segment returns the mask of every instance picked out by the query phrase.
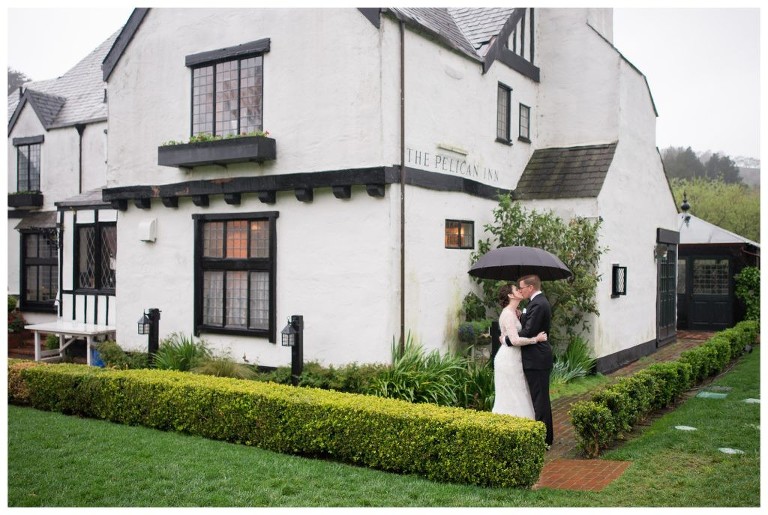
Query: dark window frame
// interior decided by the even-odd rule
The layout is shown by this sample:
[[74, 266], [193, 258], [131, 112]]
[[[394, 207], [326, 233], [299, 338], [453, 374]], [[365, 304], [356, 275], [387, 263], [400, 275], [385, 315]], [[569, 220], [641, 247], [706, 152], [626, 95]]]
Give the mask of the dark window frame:
[[[28, 141], [30, 142], [15, 143], [16, 149], [16, 188], [17, 192], [41, 192], [42, 141]], [[28, 188], [20, 188], [22, 175], [26, 175], [25, 180]], [[33, 162], [36, 162], [36, 185], [33, 181]], [[22, 170], [22, 157], [26, 157], [26, 170]], [[25, 150], [27, 156], [22, 156]], [[31, 158], [34, 154], [35, 159]]]
[[[52, 313], [56, 313], [56, 301], [59, 287], [58, 236], [55, 231], [35, 230], [21, 231], [21, 252], [20, 299], [22, 308], [26, 311]], [[39, 270], [43, 267], [51, 267], [49, 287], [53, 297], [46, 301], [36, 300], [31, 300], [27, 294], [28, 286], [28, 269], [36, 266], [38, 282], [36, 290], [40, 291], [40, 275]], [[28, 246], [28, 240], [36, 236], [37, 244], [37, 256], [31, 258], [27, 252]], [[48, 241], [51, 247], [51, 257], [40, 257], [40, 249], [42, 241]]]
[[[264, 94], [264, 71], [265, 55], [270, 49], [270, 40], [266, 38], [241, 45], [187, 56], [185, 62], [190, 69], [191, 88], [190, 101], [190, 133], [192, 137], [204, 134], [209, 134], [213, 136], [239, 135], [263, 130], [264, 124], [263, 116]], [[218, 67], [227, 63], [236, 63], [237, 103], [236, 109], [237, 115], [237, 128], [223, 131], [217, 125], [217, 105], [224, 100], [220, 96], [217, 91], [217, 74]], [[243, 97], [243, 63], [247, 60], [260, 57], [260, 63], [253, 66], [260, 69], [260, 73], [257, 78], [258, 83], [255, 87], [259, 99], [258, 104], [259, 120], [255, 126], [244, 129], [242, 125], [243, 114], [241, 110]], [[210, 79], [211, 83], [210, 88], [211, 104], [202, 103], [196, 104], [195, 86], [196, 72], [211, 67]], [[201, 122], [199, 118], [207, 115], [211, 116], [210, 127], [205, 121]], [[200, 112], [200, 106], [204, 106], [211, 111]]]
[[[73, 283], [75, 293], [115, 295], [116, 289], [116, 267], [112, 275], [112, 284], [104, 285], [102, 279], [103, 273], [103, 266], [104, 242], [102, 238], [103, 229], [108, 228], [113, 228], [115, 232], [115, 247], [117, 244], [117, 223], [113, 221], [109, 222], [96, 221], [89, 223], [79, 223], [75, 225], [74, 236], [73, 261]], [[80, 278], [81, 238], [81, 229], [93, 229], [95, 242], [94, 244], [93, 267], [94, 282], [93, 286], [81, 286]], [[115, 248], [115, 254], [114, 259], [117, 260], [117, 248]]]
[[627, 267], [614, 264], [612, 267], [612, 281], [611, 286], [612, 290], [611, 297], [614, 298], [626, 295], [627, 293]]
[[499, 81], [497, 88], [496, 131], [496, 142], [502, 143], [508, 145], [512, 145], [511, 136], [511, 113], [512, 89]]
[[[276, 211], [221, 214], [193, 214], [194, 226], [194, 314], [195, 334], [210, 333], [258, 337], [267, 337], [272, 344], [277, 341], [276, 299], [277, 227], [276, 220], [280, 213]], [[226, 271], [269, 272], [268, 329], [234, 327], [227, 327], [226, 282], [222, 288], [223, 321], [221, 327], [204, 323], [204, 275], [205, 271], [222, 271]], [[267, 221], [269, 225], [269, 258], [229, 258], [225, 256], [218, 258], [204, 257], [204, 229], [208, 222], [224, 222], [223, 248], [226, 253], [226, 222], [238, 222]], [[250, 310], [250, 287], [246, 289], [248, 296], [245, 303]], [[252, 244], [249, 230], [247, 248]], [[250, 320], [250, 313], [245, 318]]]
[[[474, 237], [474, 221], [450, 219], [446, 219], [445, 224], [444, 243], [446, 249], [471, 250], [475, 248]], [[458, 233], [456, 237], [459, 245], [450, 245], [449, 236], [449, 230], [458, 227]], [[466, 227], [470, 227], [471, 233], [469, 236], [470, 245], [462, 245], [465, 238], [464, 231]]]
[[[530, 137], [531, 123], [531, 107], [521, 103], [519, 105], [519, 133], [518, 140], [523, 142], [530, 143], [531, 141]], [[525, 110], [527, 113], [527, 126], [524, 127], [523, 122], [523, 113]], [[524, 128], [525, 130], [525, 135], [524, 132]]]

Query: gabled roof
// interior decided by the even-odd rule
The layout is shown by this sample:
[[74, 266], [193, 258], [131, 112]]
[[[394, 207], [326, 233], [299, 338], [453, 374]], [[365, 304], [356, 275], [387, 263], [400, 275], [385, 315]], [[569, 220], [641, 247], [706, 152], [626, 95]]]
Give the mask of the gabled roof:
[[449, 8], [448, 10], [465, 36], [469, 41], [475, 51], [481, 56], [485, 54], [489, 46], [499, 34], [516, 8]]
[[[747, 244], [759, 248], [760, 244], [729, 231], [697, 217], [686, 213], [681, 213], [678, 215], [679, 223], [680, 244]], [[686, 216], [688, 219], [686, 223]]]
[[615, 153], [617, 142], [608, 144], [557, 148], [547, 148], [534, 151], [514, 191], [515, 198], [521, 200], [569, 198], [596, 198], [601, 190]]
[[29, 82], [23, 86], [23, 94], [16, 90], [8, 96], [9, 134], [12, 129], [23, 107], [28, 103], [32, 106], [46, 130], [84, 123], [93, 123], [107, 119], [107, 108], [104, 96], [105, 85], [102, 79], [101, 63], [120, 32], [116, 32], [70, 70], [60, 77], [50, 80]]
[[445, 8], [388, 8], [397, 18], [409, 23], [425, 29], [441, 39], [457, 50], [475, 59], [479, 57], [474, 48], [457, 24], [449, 9]]

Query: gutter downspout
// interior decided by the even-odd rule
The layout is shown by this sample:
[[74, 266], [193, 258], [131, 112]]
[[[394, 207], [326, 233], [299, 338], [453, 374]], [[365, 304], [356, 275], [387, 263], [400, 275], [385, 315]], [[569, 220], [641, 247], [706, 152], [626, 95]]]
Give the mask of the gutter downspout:
[[404, 21], [400, 20], [399, 26], [400, 38], [400, 155], [400, 295], [400, 352], [403, 353], [405, 348], [405, 172], [405, 82], [404, 78], [405, 70], [405, 61], [404, 40], [405, 34]]
[[82, 194], [83, 178], [83, 165], [82, 161], [83, 151], [83, 134], [85, 130], [85, 124], [76, 124], [75, 127], [77, 131], [79, 136], [78, 163], [78, 194]]

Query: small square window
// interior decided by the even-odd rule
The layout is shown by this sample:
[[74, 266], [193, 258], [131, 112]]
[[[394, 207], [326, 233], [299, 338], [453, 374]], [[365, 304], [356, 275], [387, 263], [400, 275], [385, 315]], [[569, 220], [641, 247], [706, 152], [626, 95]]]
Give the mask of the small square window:
[[449, 220], [445, 220], [445, 248], [454, 249], [474, 249], [474, 222], [469, 221]]
[[612, 297], [617, 297], [622, 295], [626, 295], [627, 289], [627, 267], [623, 267], [618, 265], [613, 265], [612, 276]]
[[520, 103], [519, 108], [519, 140], [530, 143], [530, 107]]

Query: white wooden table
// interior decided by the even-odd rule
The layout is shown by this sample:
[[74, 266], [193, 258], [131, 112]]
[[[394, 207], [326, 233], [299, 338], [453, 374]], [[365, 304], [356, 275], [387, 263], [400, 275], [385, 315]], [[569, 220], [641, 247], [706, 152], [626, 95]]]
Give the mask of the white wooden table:
[[[95, 339], [105, 337], [114, 337], [116, 331], [114, 326], [89, 324], [72, 321], [57, 320], [53, 322], [29, 325], [25, 326], [26, 329], [33, 331], [35, 346], [35, 361], [54, 359], [61, 359], [64, 355], [64, 350], [77, 339], [85, 338], [87, 346], [87, 363], [91, 366], [91, 346]], [[56, 334], [59, 338], [59, 349], [42, 350], [40, 334]]]

